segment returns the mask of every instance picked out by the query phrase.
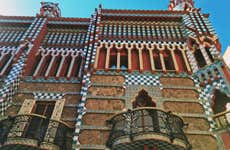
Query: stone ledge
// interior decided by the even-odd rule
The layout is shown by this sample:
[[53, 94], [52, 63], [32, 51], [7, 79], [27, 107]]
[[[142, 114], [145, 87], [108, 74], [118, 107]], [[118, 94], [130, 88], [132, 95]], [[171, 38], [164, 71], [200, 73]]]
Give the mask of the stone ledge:
[[[170, 101], [171, 103], [171, 101], [178, 102], [199, 102], [199, 100], [197, 99], [185, 98], [187, 99], [181, 98], [180, 99], [174, 98], [168, 98], [162, 97], [158, 97], [158, 100], [166, 101]], [[200, 104], [201, 104], [201, 103], [200, 102]]]
[[164, 88], [162, 89], [166, 88], [164, 89], [182, 89], [195, 90], [197, 91], [197, 88], [193, 86], [178, 86], [174, 85], [176, 86], [172, 85], [168, 86], [164, 85], [160, 87]]
[[86, 150], [84, 149], [90, 150], [94, 149], [95, 150], [109, 150], [109, 148], [108, 148], [104, 145], [100, 145], [88, 144], [85, 144], [81, 145], [73, 145], [74, 150], [75, 149], [77, 149]]
[[106, 83], [91, 83], [91, 86], [98, 87], [98, 86], [101, 87], [109, 87], [107, 86], [112, 87], [121, 87], [125, 86], [122, 84], [116, 84], [110, 83], [112, 84]]
[[183, 117], [188, 117], [201, 118], [207, 119], [205, 114], [198, 114], [184, 113], [174, 113], [173, 111], [173, 113]]
[[106, 126], [93, 126], [87, 125], [83, 125], [79, 128], [82, 130], [84, 129], [85, 130], [110, 130], [108, 131], [112, 130], [108, 127]]
[[107, 114], [114, 114], [122, 112], [118, 110], [117, 111], [115, 110], [86, 110], [86, 113], [94, 113]]
[[114, 96], [97, 96], [87, 95], [86, 98], [89, 99], [95, 99], [106, 100], [110, 99], [117, 100], [124, 100], [125, 101], [126, 100], [125, 96], [116, 96], [118, 97]]
[[194, 135], [204, 135], [215, 136], [209, 131], [201, 131], [196, 130], [192, 131], [186, 131], [185, 134], [191, 135], [189, 134]]

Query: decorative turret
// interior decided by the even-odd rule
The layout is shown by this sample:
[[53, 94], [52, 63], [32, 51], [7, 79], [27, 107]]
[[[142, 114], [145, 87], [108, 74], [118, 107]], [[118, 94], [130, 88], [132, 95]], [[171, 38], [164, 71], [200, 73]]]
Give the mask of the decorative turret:
[[40, 14], [39, 14], [40, 16], [49, 17], [61, 17], [61, 12], [59, 6], [58, 8], [58, 3], [46, 2], [41, 2]]
[[169, 8], [167, 9], [172, 10], [189, 10], [194, 9], [194, 1], [192, 0], [170, 0]]

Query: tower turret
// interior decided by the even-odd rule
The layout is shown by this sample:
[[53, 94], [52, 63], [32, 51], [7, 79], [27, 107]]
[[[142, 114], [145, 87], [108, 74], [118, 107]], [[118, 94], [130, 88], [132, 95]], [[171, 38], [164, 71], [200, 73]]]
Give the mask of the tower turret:
[[58, 3], [46, 2], [41, 2], [40, 14], [39, 14], [40, 16], [49, 17], [59, 17], [61, 16], [61, 12], [59, 6], [58, 8]]
[[189, 10], [194, 8], [194, 1], [192, 0], [170, 0], [169, 8], [167, 9], [172, 10]]

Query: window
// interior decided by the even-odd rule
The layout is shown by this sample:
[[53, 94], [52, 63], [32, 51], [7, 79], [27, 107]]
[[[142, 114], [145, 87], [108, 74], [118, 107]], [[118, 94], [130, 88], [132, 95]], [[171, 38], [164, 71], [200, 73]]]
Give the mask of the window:
[[175, 52], [175, 57], [178, 65], [179, 71], [186, 72], [187, 71], [185, 62], [181, 51], [177, 49], [173, 52]]
[[206, 64], [206, 62], [202, 54], [200, 49], [196, 49], [194, 53], [195, 57], [196, 60], [199, 67], [201, 68], [205, 66]]
[[155, 69], [162, 70], [162, 66], [160, 58], [160, 54], [159, 50], [154, 50], [153, 52], [153, 56], [155, 67]]
[[[25, 137], [34, 139], [35, 138], [39, 138], [43, 139], [44, 137], [49, 124], [49, 119], [45, 119], [41, 117], [37, 117], [35, 116], [31, 118], [30, 117], [30, 121], [28, 125], [27, 130], [25, 130]], [[55, 105], [55, 101], [37, 101], [35, 105], [34, 110], [31, 112], [38, 115], [41, 115], [47, 118], [51, 118]]]
[[117, 69], [117, 50], [114, 48], [113, 47], [110, 51], [110, 55], [109, 68], [112, 69]]
[[142, 53], [143, 57], [143, 67], [145, 71], [150, 71], [151, 70], [151, 66], [150, 57], [149, 50], [147, 49], [143, 49]]
[[216, 114], [226, 111], [226, 106], [229, 102], [230, 104], [230, 97], [229, 97], [225, 94], [223, 93], [218, 90], [217, 89], [214, 93], [213, 99], [212, 102], [212, 107], [214, 114]]
[[104, 47], [100, 49], [99, 53], [98, 64], [98, 68], [101, 69], [105, 69], [106, 55], [106, 51], [107, 53], [106, 47], [105, 49]]
[[[137, 122], [137, 126], [140, 128], [137, 130], [142, 131], [146, 131], [149, 130], [145, 127], [152, 128], [152, 130], [158, 132], [159, 130], [158, 113], [153, 109], [149, 109], [145, 110], [145, 109], [141, 111], [140, 110], [139, 118]], [[133, 103], [133, 108], [148, 107], [155, 107], [156, 105], [152, 100], [152, 99], [145, 90], [141, 90], [138, 94], [138, 95]]]
[[126, 70], [128, 67], [128, 50], [124, 48], [122, 48], [120, 52], [120, 66], [121, 70]]
[[46, 72], [52, 58], [52, 56], [50, 55], [46, 56], [45, 55], [45, 59], [42, 66], [39, 68], [40, 73], [39, 76], [44, 76]]
[[55, 104], [55, 101], [37, 101], [35, 107], [34, 111], [32, 112], [35, 114], [41, 115], [46, 117], [49, 118], [51, 117]]
[[138, 95], [133, 103], [133, 108], [144, 107], [155, 107], [156, 105], [152, 100], [152, 99], [145, 90], [141, 90], [138, 94]]
[[140, 69], [139, 65], [140, 67], [139, 62], [139, 54], [138, 49], [134, 48], [136, 49], [132, 49], [131, 52], [132, 58], [131, 56], [132, 62], [132, 70], [139, 70]]
[[173, 60], [171, 54], [172, 53], [168, 50], [164, 50], [163, 53], [164, 58], [165, 66], [167, 70], [175, 70]]
[[81, 71], [80, 68], [81, 70], [82, 60], [82, 56], [77, 56], [74, 64], [75, 69], [74, 74], [75, 77], [79, 77], [80, 71]]

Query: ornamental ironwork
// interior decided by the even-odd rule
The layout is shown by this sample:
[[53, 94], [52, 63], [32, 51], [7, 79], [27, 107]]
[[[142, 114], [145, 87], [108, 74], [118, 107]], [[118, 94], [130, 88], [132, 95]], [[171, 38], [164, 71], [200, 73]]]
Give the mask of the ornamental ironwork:
[[58, 147], [62, 150], [67, 150], [71, 149], [73, 128], [70, 127], [65, 123], [61, 121], [53, 120], [44, 116], [42, 116], [34, 114], [22, 114], [24, 115], [19, 115], [12, 117], [8, 117], [8, 118], [1, 121], [0, 122], [0, 146], [4, 147], [4, 144], [8, 142], [13, 139], [14, 140], [27, 139], [36, 141], [38, 147], [43, 143], [49, 143], [54, 145]]
[[[112, 149], [114, 149], [114, 145], [115, 145], [120, 142], [122, 138], [129, 138], [131, 142], [132, 142], [135, 137], [140, 135], [149, 134], [154, 134], [166, 137], [171, 141], [167, 144], [173, 144], [174, 140], [179, 140], [183, 142], [185, 146], [183, 149], [191, 149], [191, 147], [185, 134], [183, 131], [183, 127], [186, 125], [180, 117], [171, 113], [172, 112], [166, 112], [162, 110], [149, 107], [143, 107], [145, 108], [140, 108], [121, 113], [116, 115], [109, 120], [108, 119], [108, 124], [112, 126], [111, 131], [109, 138], [106, 145]], [[147, 140], [149, 139], [144, 139]]]

